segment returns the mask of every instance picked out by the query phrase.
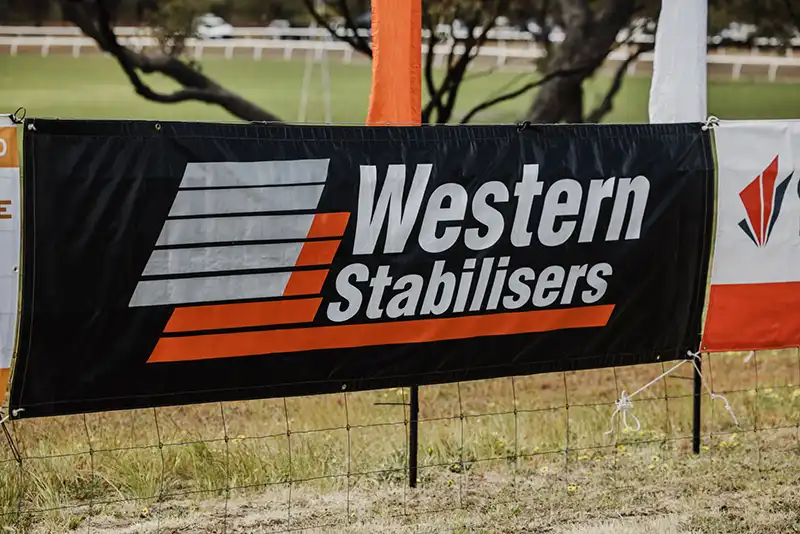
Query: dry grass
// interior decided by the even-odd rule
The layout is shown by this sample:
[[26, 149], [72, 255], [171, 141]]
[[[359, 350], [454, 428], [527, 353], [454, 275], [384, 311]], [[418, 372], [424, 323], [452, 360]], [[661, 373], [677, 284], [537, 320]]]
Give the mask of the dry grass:
[[620, 390], [634, 391], [673, 363], [501, 379], [421, 388], [419, 489], [406, 489], [408, 412], [404, 406], [374, 404], [405, 401], [407, 392], [402, 389], [96, 414], [15, 422], [11, 428], [22, 454], [21, 465], [6, 446], [0, 468], [0, 519], [9, 531], [62, 532], [73, 530], [100, 532], [267, 532], [332, 524], [340, 526], [318, 531], [383, 532], [627, 532], [800, 532], [800, 464], [800, 353], [791, 351], [763, 352], [745, 364], [743, 355], [720, 355], [704, 361], [704, 373], [717, 391], [725, 391], [741, 425], [736, 428], [720, 403], [703, 398], [703, 453], [691, 455], [691, 368], [687, 365], [635, 399], [633, 412], [642, 422], [642, 431], [604, 434]]

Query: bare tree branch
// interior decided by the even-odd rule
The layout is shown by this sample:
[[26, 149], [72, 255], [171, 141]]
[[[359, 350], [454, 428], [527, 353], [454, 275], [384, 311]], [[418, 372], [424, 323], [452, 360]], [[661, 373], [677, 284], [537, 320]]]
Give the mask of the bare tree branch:
[[369, 56], [372, 57], [371, 47], [363, 37], [359, 35], [358, 30], [355, 25], [354, 18], [352, 15], [351, 11], [347, 4], [347, 0], [339, 0], [338, 3], [339, 7], [338, 11], [339, 15], [343, 17], [346, 25], [349, 30], [352, 31], [359, 45], [363, 49], [369, 49]]
[[[434, 48], [439, 42], [439, 38], [436, 34], [433, 22], [428, 11], [424, 9], [423, 16], [423, 25], [427, 28], [429, 33], [428, 44], [428, 51], [425, 58], [424, 73], [424, 78], [428, 92], [432, 102], [437, 92], [433, 70], [433, 64], [435, 57]], [[429, 123], [433, 107], [427, 107], [422, 110], [421, 119], [422, 124]], [[441, 107], [435, 104], [437, 112], [437, 116], [441, 114]]]
[[314, 0], [303, 0], [306, 9], [315, 21], [326, 29], [332, 37], [348, 44], [355, 50], [372, 58], [373, 54], [370, 44], [358, 33], [354, 20], [345, 0], [339, 0], [339, 9], [334, 8], [338, 14], [344, 18], [346, 29], [354, 35], [351, 36], [346, 33], [343, 35], [338, 33], [331, 25], [328, 21], [316, 8]]
[[621, 88], [626, 72], [629, 66], [638, 59], [641, 54], [653, 50], [654, 44], [646, 44], [641, 46], [632, 54], [627, 57], [618, 67], [614, 77], [612, 83], [603, 100], [587, 117], [586, 122], [591, 123], [599, 123], [613, 108], [613, 103], [614, 99]]
[[579, 75], [594, 70], [594, 65], [589, 65], [584, 67], [554, 71], [545, 75], [540, 79], [529, 83], [519, 88], [483, 102], [472, 108], [461, 120], [461, 124], [469, 123], [477, 114], [501, 103], [518, 97], [556, 78], [570, 76]]
[[495, 65], [487, 69], [479, 71], [471, 74], [466, 74], [464, 77], [464, 82], [473, 80], [483, 78], [495, 73], [498, 69]]
[[[199, 101], [220, 106], [236, 117], [251, 121], [280, 122], [278, 117], [236, 94], [229, 91], [186, 63], [175, 57], [162, 54], [156, 55], [135, 52], [119, 43], [113, 30], [110, 15], [104, 0], [95, 0], [93, 7], [84, 1], [62, 0], [61, 5], [64, 16], [76, 25], [88, 36], [94, 39], [102, 50], [112, 55], [120, 65], [138, 94], [151, 101], [162, 103], [172, 103], [188, 101]], [[138, 75], [137, 70], [146, 73], [160, 73], [181, 84], [182, 88], [171, 93], [158, 92], [146, 84]]]
[[[445, 77], [437, 90], [431, 92], [429, 102], [423, 110], [423, 118], [429, 118], [433, 110], [437, 110], [436, 123], [446, 123], [451, 118], [459, 90], [463, 82], [468, 67], [488, 38], [488, 34], [494, 27], [497, 14], [508, 7], [508, 0], [496, 0], [493, 4], [493, 8], [487, 13], [480, 9], [474, 12], [467, 25], [467, 35], [462, 39], [454, 39], [448, 58], [448, 63]], [[455, 60], [455, 48], [460, 45], [464, 49]], [[484, 21], [477, 36], [475, 35], [482, 17]]]

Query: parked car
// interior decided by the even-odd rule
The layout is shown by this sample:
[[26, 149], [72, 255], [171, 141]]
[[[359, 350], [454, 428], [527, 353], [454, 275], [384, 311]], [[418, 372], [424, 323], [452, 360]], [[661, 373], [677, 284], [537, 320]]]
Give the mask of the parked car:
[[207, 13], [197, 18], [195, 32], [198, 38], [203, 39], [223, 39], [233, 37], [233, 27], [222, 18], [211, 13]]

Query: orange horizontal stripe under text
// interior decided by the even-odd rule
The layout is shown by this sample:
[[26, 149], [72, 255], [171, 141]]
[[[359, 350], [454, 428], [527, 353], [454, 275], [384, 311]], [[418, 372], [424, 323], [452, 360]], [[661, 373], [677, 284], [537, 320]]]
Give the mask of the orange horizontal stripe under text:
[[614, 304], [575, 308], [503, 313], [484, 315], [365, 324], [339, 325], [264, 331], [214, 334], [185, 337], [160, 338], [147, 363], [190, 361], [318, 350], [429, 342], [501, 335], [532, 333], [567, 329], [605, 326], [610, 318]]
[[322, 301], [321, 297], [305, 299], [244, 303], [184, 307], [175, 309], [166, 326], [164, 332], [168, 333], [210, 330], [217, 330], [285, 324], [307, 323], [313, 320]]

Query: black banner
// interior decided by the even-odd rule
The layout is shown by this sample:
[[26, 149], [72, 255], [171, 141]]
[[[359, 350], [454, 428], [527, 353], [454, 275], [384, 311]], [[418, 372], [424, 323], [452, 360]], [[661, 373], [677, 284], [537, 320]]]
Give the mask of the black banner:
[[471, 127], [324, 127], [97, 121], [34, 121], [25, 136], [23, 306], [18, 359], [12, 385], [11, 407], [19, 417], [403, 386], [679, 359], [698, 346], [713, 210], [713, 167], [709, 136], [698, 125]]

